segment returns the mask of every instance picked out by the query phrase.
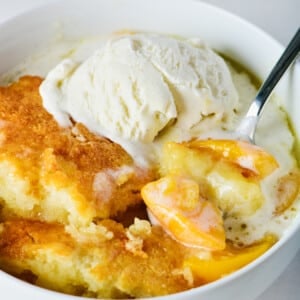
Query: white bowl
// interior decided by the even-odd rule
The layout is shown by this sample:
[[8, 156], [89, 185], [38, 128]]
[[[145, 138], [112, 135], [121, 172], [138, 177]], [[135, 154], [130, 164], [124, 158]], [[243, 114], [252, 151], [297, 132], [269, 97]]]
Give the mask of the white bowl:
[[[120, 29], [128, 29], [160, 32], [192, 37], [200, 37], [213, 47], [237, 61], [261, 79], [265, 78], [268, 73], [283, 50], [282, 46], [261, 30], [241, 19], [229, 13], [198, 1], [188, 0], [154, 0], [150, 1], [132, 0], [65, 0], [61, 0], [39, 8], [10, 20], [0, 26], [0, 74], [12, 68], [52, 40], [59, 22], [66, 37], [81, 37], [96, 34], [107, 34]], [[159, 297], [154, 299], [183, 299], [187, 300], [198, 299], [212, 300], [229, 299], [251, 300], [255, 298], [275, 280], [286, 267], [296, 254], [300, 244], [300, 214], [279, 241], [268, 251], [252, 263], [228, 276], [210, 284], [184, 292], [164, 297]], [[33, 286], [0, 271], [1, 294], [9, 295], [9, 299], [53, 300], [78, 299], [78, 297], [68, 296]], [[300, 136], [300, 108], [296, 101], [300, 96], [300, 66], [296, 65], [285, 77], [277, 88], [277, 94], [281, 97], [284, 106], [289, 113], [296, 132]]]

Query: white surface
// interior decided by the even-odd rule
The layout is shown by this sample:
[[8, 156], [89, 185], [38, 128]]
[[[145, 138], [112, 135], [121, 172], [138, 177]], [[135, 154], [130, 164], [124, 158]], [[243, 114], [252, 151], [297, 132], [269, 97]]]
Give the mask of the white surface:
[[203, 1], [223, 8], [234, 13], [256, 25], [268, 33], [284, 45], [286, 45], [296, 31], [300, 24], [300, 0], [253, 0], [249, 1], [233, 0], [206, 0]]
[[[207, 0], [207, 2], [217, 5], [237, 14], [262, 28], [283, 44], [287, 44], [288, 41], [299, 26], [299, 22], [300, 0], [268, 0], [264, 1], [256, 0], [249, 1], [231, 0]], [[260, 296], [257, 300], [298, 300], [300, 293], [300, 286], [299, 282], [300, 272], [300, 252], [292, 262], [288, 268], [272, 286]], [[34, 0], [0, 0], [0, 23], [12, 16], [32, 7], [50, 1]]]

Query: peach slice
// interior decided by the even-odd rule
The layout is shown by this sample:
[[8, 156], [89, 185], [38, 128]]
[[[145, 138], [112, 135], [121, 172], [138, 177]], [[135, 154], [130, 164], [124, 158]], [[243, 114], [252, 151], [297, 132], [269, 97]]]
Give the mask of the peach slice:
[[200, 195], [204, 198], [209, 200], [217, 206], [228, 216], [241, 217], [253, 215], [263, 204], [265, 200], [260, 184], [262, 179], [276, 169], [278, 165], [275, 159], [268, 153], [256, 146], [245, 142], [226, 140], [199, 140], [180, 144], [173, 142], [165, 144], [162, 158], [160, 171], [163, 176], [170, 174], [188, 176], [197, 182], [200, 187]]
[[212, 254], [211, 258], [207, 259], [202, 259], [196, 256], [192, 256], [187, 258], [184, 263], [185, 267], [190, 268], [196, 280], [205, 283], [212, 282], [237, 270], [248, 264], [257, 258], [265, 252], [275, 243], [275, 239], [272, 237], [270, 237], [257, 244], [247, 247], [239, 249], [235, 249], [231, 246], [227, 246], [226, 250], [218, 252]]
[[282, 213], [292, 205], [292, 204], [299, 194], [300, 188], [300, 172], [297, 168], [279, 179], [277, 188], [276, 203], [274, 214], [278, 215]]
[[197, 247], [212, 250], [220, 250], [225, 248], [225, 234], [221, 212], [213, 203], [203, 199], [199, 196], [199, 187], [196, 182], [188, 178], [180, 176], [166, 176], [154, 182], [149, 183], [142, 188], [141, 194], [149, 210], [167, 233], [180, 243], [190, 247]]
[[224, 158], [229, 161], [235, 163], [243, 168], [248, 169], [254, 172], [262, 178], [266, 177], [274, 171], [278, 166], [276, 159], [270, 154], [261, 148], [248, 142], [235, 140], [195, 140], [185, 144], [189, 148], [201, 150], [205, 151], [210, 150], [216, 155], [220, 158]]

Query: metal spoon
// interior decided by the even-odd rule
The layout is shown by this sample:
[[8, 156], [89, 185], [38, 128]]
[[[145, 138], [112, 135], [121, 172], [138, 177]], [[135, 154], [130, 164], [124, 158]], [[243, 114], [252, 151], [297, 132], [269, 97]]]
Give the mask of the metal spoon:
[[236, 131], [237, 136], [250, 142], [254, 143], [255, 133], [257, 125], [261, 115], [262, 110], [268, 99], [271, 93], [278, 82], [287, 69], [294, 61], [298, 55], [300, 50], [300, 28], [299, 28], [276, 64], [269, 75], [260, 88], [255, 98], [251, 104], [246, 114], [246, 115], [237, 128]]

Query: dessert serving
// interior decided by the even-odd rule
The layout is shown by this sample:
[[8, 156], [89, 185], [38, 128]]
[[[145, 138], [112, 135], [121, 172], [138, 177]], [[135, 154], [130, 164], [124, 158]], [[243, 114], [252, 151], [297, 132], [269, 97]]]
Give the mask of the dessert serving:
[[[257, 146], [241, 140], [236, 140], [228, 135], [240, 122], [257, 91], [255, 79], [236, 63], [219, 54], [198, 38], [186, 38], [146, 32], [119, 32], [112, 35], [88, 57], [77, 57], [75, 51], [68, 50], [47, 74], [31, 74], [30, 67], [4, 74], [0, 95], [0, 269], [35, 285], [64, 293], [81, 296], [103, 298], [130, 298], [151, 297], [176, 293], [204, 285], [224, 277], [252, 262], [277, 242], [298, 213], [300, 174], [294, 148], [296, 139], [286, 113], [274, 95], [257, 128]], [[276, 131], [277, 136], [268, 134], [270, 128]]]

